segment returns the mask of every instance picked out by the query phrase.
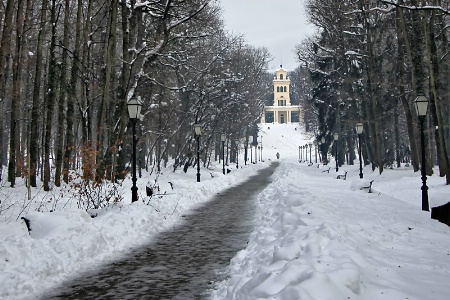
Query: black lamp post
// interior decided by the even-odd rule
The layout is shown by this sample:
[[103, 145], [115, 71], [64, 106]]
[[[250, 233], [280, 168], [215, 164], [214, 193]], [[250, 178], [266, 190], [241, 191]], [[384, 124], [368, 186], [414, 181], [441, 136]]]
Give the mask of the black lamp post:
[[[257, 146], [258, 152], [260, 152], [260, 148], [261, 149], [259, 145]], [[261, 161], [261, 156], [260, 154], [258, 161]]]
[[304, 148], [305, 146], [305, 162], [308, 162], [308, 144], [305, 144]]
[[312, 142], [309, 142], [309, 146], [310, 152], [309, 161], [311, 165], [312, 163]]
[[313, 145], [314, 143], [315, 151], [315, 163], [317, 163], [317, 147], [318, 143], [317, 140], [314, 140]]
[[261, 144], [260, 142], [261, 147], [260, 158], [261, 161], [263, 161], [262, 152], [263, 154], [263, 141], [262, 143], [263, 139], [263, 136], [262, 135], [260, 136], [261, 140]]
[[246, 141], [244, 145], [244, 164], [247, 165], [248, 153], [248, 142]]
[[240, 141], [239, 139], [235, 139], [236, 153], [236, 167], [238, 170], [239, 166], [239, 147]]
[[221, 135], [222, 149], [222, 153], [223, 169], [223, 174], [225, 175], [225, 146], [226, 134], [222, 133]]
[[251, 163], [253, 163], [253, 145], [250, 145], [250, 154], [251, 158], [250, 156], [251, 160]]
[[414, 103], [416, 110], [417, 115], [419, 119], [421, 134], [421, 170], [422, 188], [421, 186], [422, 194], [422, 211], [429, 211], [428, 190], [426, 183], [427, 179], [426, 174], [426, 161], [425, 148], [424, 125], [425, 119], [427, 112], [428, 100], [424, 95], [420, 95], [415, 99]]
[[300, 163], [302, 158], [301, 155], [301, 146], [299, 146], [299, 161]]
[[304, 149], [306, 149], [306, 145], [303, 145], [302, 148], [302, 152], [305, 152], [301, 155], [303, 155], [303, 157], [302, 161], [305, 162], [307, 159], [307, 150]]
[[135, 96], [132, 96], [127, 103], [128, 112], [132, 125], [132, 136], [133, 134], [132, 142], [133, 146], [132, 161], [132, 189], [131, 187], [132, 195], [132, 202], [138, 201], [138, 197], [137, 192], [138, 189], [136, 185], [137, 178], [136, 177], [136, 124], [140, 116], [142, 104], [140, 97], [136, 98]]
[[339, 135], [338, 133], [334, 133], [333, 135], [335, 143], [335, 155], [336, 167], [336, 171], [337, 173], [339, 169], [338, 164], [338, 141]]
[[362, 165], [361, 147], [361, 136], [363, 132], [364, 128], [364, 125], [361, 123], [357, 123], [356, 126], [356, 132], [358, 135], [358, 150], [360, 166], [360, 171], [359, 175], [361, 179], [363, 178]]
[[195, 133], [197, 141], [197, 182], [200, 182], [200, 144], [201, 128], [201, 124], [195, 123], [194, 126]]
[[256, 164], [258, 160], [257, 157], [257, 149], [258, 151], [257, 146], [257, 139], [254, 146], [255, 152], [255, 159], [254, 163]]
[[326, 154], [324, 153], [325, 151], [324, 152], [325, 142], [325, 137], [323, 137], [325, 136], [321, 137], [321, 153], [322, 151], [321, 155], [322, 155], [321, 159], [323, 164], [327, 163], [327, 164], [329, 163], [325, 161], [326, 157]]

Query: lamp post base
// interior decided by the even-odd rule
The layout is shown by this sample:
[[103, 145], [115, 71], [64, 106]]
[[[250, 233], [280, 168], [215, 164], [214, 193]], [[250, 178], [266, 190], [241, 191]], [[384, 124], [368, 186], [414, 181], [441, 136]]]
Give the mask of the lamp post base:
[[132, 182], [133, 184], [131, 189], [132, 193], [132, 202], [134, 202], [138, 201], [137, 191], [138, 189], [136, 185], [137, 180], [136, 175], [136, 125], [137, 119], [132, 119], [132, 127], [133, 141], [133, 145], [132, 164], [133, 162], [132, 171]]
[[426, 165], [425, 144], [424, 125], [425, 117], [420, 115], [419, 119], [420, 123], [421, 135], [421, 145], [422, 149], [421, 162], [421, 173], [422, 185], [421, 189], [422, 193], [422, 210], [425, 211], [429, 211], [428, 190], [428, 188], [426, 184], [427, 179], [426, 172]]
[[138, 201], [138, 197], [137, 193], [138, 189], [135, 185], [135, 182], [132, 188], [131, 187], [132, 195], [132, 202], [134, 202]]
[[423, 186], [421, 187], [422, 193], [422, 210], [425, 211], [429, 211], [429, 207], [428, 194], [428, 187], [426, 185], [426, 178], [424, 182], [423, 180]]

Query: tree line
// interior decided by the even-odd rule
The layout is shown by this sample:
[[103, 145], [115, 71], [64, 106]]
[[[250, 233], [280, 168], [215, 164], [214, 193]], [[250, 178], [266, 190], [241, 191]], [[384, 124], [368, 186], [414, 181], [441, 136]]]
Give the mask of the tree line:
[[152, 165], [159, 170], [173, 157], [174, 169], [199, 163], [192, 154], [195, 149], [194, 123], [202, 124], [201, 162], [205, 166], [220, 153], [220, 134], [226, 133], [230, 141], [239, 138], [248, 143], [262, 110], [267, 82], [267, 66], [270, 56], [265, 48], [256, 48], [249, 45], [241, 37], [230, 34], [224, 29], [219, 2], [212, 0], [167, 0], [149, 1], [127, 0], [2, 0], [0, 10], [0, 109], [2, 117], [0, 123], [0, 169], [7, 165], [7, 180], [13, 188], [17, 177], [28, 177], [30, 186], [37, 187], [37, 180], [42, 180], [45, 191], [69, 181], [78, 169], [83, 179], [95, 181], [124, 179], [131, 156], [131, 128], [126, 105], [131, 97], [140, 96], [143, 103], [141, 120], [137, 123], [139, 167]]
[[403, 162], [411, 162], [415, 171], [419, 170], [421, 148], [419, 122], [412, 102], [419, 96], [425, 96], [429, 101], [425, 127], [426, 173], [431, 176], [433, 164], [439, 166], [439, 175], [446, 178], [446, 184], [450, 183], [449, 143], [450, 139], [450, 87], [449, 83], [450, 61], [449, 26], [450, 2], [446, 0], [345, 0], [341, 1], [325, 0], [307, 0], [306, 5], [310, 23], [317, 27], [317, 33], [296, 46], [296, 53], [301, 66], [295, 71], [308, 79], [300, 82], [301, 88], [306, 92], [302, 95], [308, 130], [313, 131], [318, 141], [325, 137], [325, 143], [321, 145], [322, 157], [326, 157], [333, 140], [333, 133], [339, 133], [338, 146], [338, 161], [341, 166], [346, 161], [353, 164], [355, 144], [355, 123], [364, 123], [361, 146], [365, 165], [371, 164], [373, 170], [378, 169], [381, 174], [385, 167], [399, 166]]

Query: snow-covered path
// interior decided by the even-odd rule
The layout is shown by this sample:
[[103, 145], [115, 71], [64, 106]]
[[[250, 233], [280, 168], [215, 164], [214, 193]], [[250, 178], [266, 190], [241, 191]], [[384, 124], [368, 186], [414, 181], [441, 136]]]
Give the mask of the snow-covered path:
[[356, 167], [346, 166], [349, 171], [348, 180], [337, 180], [335, 172], [323, 173], [318, 168], [292, 161], [285, 161], [274, 174], [274, 181], [259, 197], [259, 223], [252, 234], [247, 249], [241, 251], [232, 261], [229, 269], [231, 278], [218, 284], [212, 294], [214, 299], [300, 299], [304, 300], [323, 299], [358, 299], [362, 300], [377, 299], [439, 300], [448, 298], [449, 288], [447, 283], [450, 272], [450, 249], [449, 230], [447, 226], [430, 219], [429, 214], [420, 210], [417, 206], [406, 203], [383, 193], [383, 181], [375, 182], [373, 193], [368, 193], [366, 189], [359, 190], [368, 180], [360, 180]]
[[206, 203], [184, 216], [184, 220], [169, 230], [158, 235], [148, 244], [133, 250], [125, 254], [121, 258], [62, 284], [59, 288], [54, 288], [51, 293], [39, 296], [40, 299], [198, 299], [211, 287], [211, 283], [226, 278], [223, 271], [228, 265], [231, 258], [239, 251], [245, 247], [255, 219], [256, 201], [255, 197], [270, 183], [270, 177], [279, 163], [273, 163], [270, 167], [264, 168], [241, 184], [221, 192]]

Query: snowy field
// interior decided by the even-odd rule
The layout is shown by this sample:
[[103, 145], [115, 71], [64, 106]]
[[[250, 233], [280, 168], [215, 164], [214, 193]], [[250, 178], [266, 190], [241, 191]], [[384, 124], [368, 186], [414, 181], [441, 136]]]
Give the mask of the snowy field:
[[[240, 169], [230, 164], [231, 174], [222, 175], [222, 166], [218, 163], [209, 170], [202, 169], [202, 182], [196, 183], [196, 169], [173, 173], [170, 167], [157, 177], [160, 194], [149, 199], [145, 195], [146, 183], [155, 181], [155, 175], [144, 174], [137, 182], [141, 201], [131, 204], [131, 180], [126, 180], [120, 189], [125, 200], [112, 207], [97, 211], [97, 217], [91, 218], [89, 214], [78, 209], [73, 197], [62, 189], [54, 189], [49, 195], [38, 189], [32, 191], [32, 201], [28, 202], [23, 181], [14, 190], [4, 185], [0, 189], [1, 208], [0, 229], [0, 299], [34, 299], [45, 290], [82, 271], [89, 270], [149, 241], [157, 234], [178, 224], [192, 208], [205, 202], [217, 192], [241, 182], [274, 160], [277, 152], [281, 154], [281, 164], [274, 174], [272, 183], [257, 197], [258, 205], [257, 217], [259, 222], [251, 236], [247, 248], [240, 251], [230, 263], [228, 280], [217, 283], [211, 293], [211, 299], [334, 299], [447, 299], [449, 294], [448, 281], [450, 269], [450, 228], [430, 218], [430, 213], [421, 211], [420, 174], [413, 172], [411, 167], [388, 169], [381, 175], [371, 171], [370, 166], [364, 169], [364, 179], [359, 179], [358, 165], [341, 167], [338, 174], [347, 170], [347, 180], [336, 179], [336, 171], [322, 172], [328, 167], [298, 163], [298, 147], [310, 140], [296, 124], [262, 124], [261, 129], [264, 162], [244, 166], [242, 154], [239, 161]], [[433, 176], [428, 178], [430, 206], [441, 205], [450, 200], [450, 190], [443, 177]], [[29, 235], [21, 216], [31, 219], [32, 230]], [[366, 184], [373, 179], [373, 194], [362, 188]]]

